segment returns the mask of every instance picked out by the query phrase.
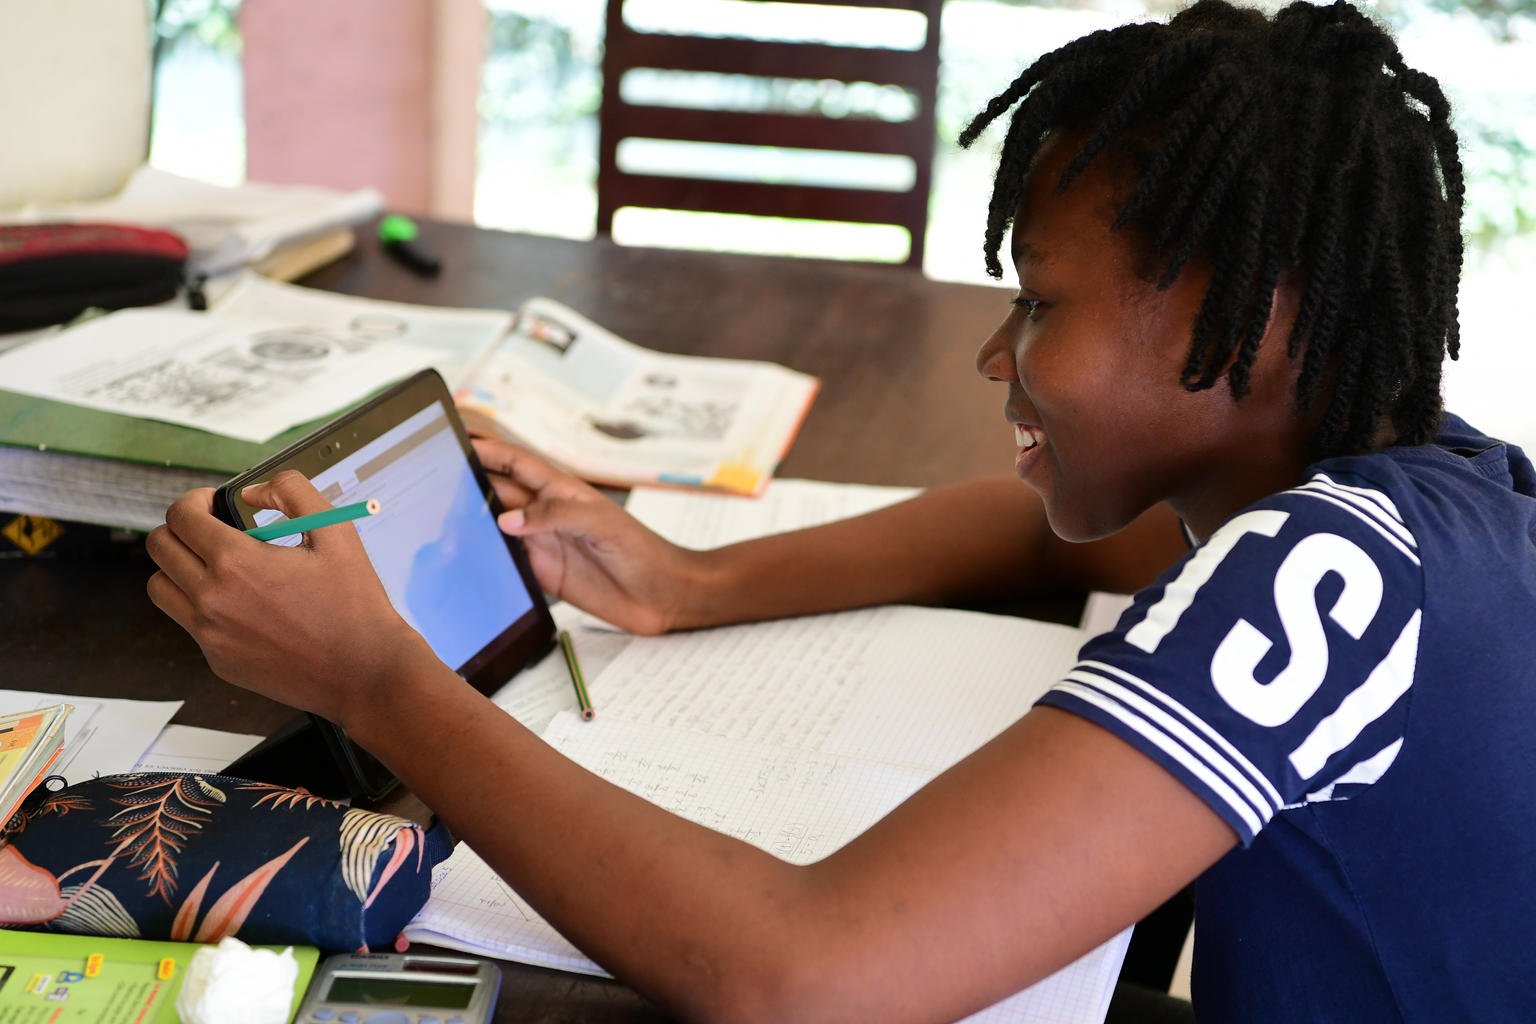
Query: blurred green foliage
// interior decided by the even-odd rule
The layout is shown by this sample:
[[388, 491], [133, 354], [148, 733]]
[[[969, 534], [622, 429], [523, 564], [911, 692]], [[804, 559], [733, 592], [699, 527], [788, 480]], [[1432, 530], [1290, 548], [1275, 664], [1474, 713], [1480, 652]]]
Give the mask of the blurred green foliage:
[[190, 43], [232, 54], [238, 54], [240, 47], [238, 16], [241, 0], [147, 0], [154, 32], [153, 43], [156, 63], [177, 46]]

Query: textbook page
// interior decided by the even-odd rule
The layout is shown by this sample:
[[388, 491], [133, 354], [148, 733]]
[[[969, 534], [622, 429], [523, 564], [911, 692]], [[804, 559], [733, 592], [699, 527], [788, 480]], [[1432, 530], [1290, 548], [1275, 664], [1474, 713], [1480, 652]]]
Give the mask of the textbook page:
[[7, 390], [114, 413], [174, 423], [252, 441], [266, 441], [286, 429], [348, 406], [374, 391], [433, 363], [434, 351], [394, 340], [337, 334], [274, 317], [251, 317], [156, 308], [119, 310], [0, 355], [0, 377]]
[[465, 386], [454, 394], [470, 430], [511, 437], [587, 480], [623, 486], [649, 483], [748, 494], [759, 494], [788, 448], [820, 385], [816, 378], [770, 362], [672, 354], [635, 345], [553, 300], [533, 297], [519, 307], [513, 330], [468, 375]]
[[761, 496], [746, 502], [735, 496], [693, 493], [641, 486], [632, 490], [624, 506], [636, 519], [663, 537], [687, 548], [710, 549], [765, 535], [809, 527], [863, 514], [917, 495], [922, 489], [799, 480], [773, 479]]
[[358, 297], [273, 281], [256, 273], [246, 272], [238, 276], [229, 290], [213, 306], [219, 314], [277, 319], [293, 325], [291, 329], [328, 337], [401, 342], [432, 350], [432, 364], [442, 375], [450, 390], [460, 386], [469, 367], [480, 360], [511, 326], [514, 314], [505, 310], [438, 307]]

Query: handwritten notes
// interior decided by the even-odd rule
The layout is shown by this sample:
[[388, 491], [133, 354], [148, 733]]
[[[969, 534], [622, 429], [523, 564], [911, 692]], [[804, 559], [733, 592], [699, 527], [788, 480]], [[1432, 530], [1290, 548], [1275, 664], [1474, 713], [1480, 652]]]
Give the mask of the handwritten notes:
[[709, 735], [941, 770], [982, 744], [1016, 719], [1071, 665], [1082, 636], [1073, 627], [945, 609], [887, 606], [870, 609], [634, 640], [592, 685], [594, 699], [613, 717]]

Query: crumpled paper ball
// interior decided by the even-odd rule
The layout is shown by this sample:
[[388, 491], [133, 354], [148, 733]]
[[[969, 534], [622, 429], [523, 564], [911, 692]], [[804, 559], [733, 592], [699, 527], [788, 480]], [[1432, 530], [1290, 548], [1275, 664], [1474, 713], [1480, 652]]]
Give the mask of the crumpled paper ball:
[[253, 949], [238, 939], [226, 936], [217, 946], [208, 946], [198, 950], [189, 962], [176, 1002], [176, 1010], [184, 1024], [286, 1024], [289, 1018], [299, 966], [290, 947], [280, 954], [268, 949]]

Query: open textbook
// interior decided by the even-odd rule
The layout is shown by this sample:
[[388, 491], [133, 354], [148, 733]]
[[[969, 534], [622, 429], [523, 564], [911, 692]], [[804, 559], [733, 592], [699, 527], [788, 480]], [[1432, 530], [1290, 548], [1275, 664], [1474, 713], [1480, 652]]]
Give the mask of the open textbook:
[[535, 298], [521, 304], [512, 330], [470, 374], [456, 396], [471, 428], [508, 437], [525, 444], [585, 479], [614, 485], [659, 484], [746, 494], [760, 494], [794, 437], [820, 385], [817, 378], [768, 362], [665, 354], [634, 345], [551, 299]]

